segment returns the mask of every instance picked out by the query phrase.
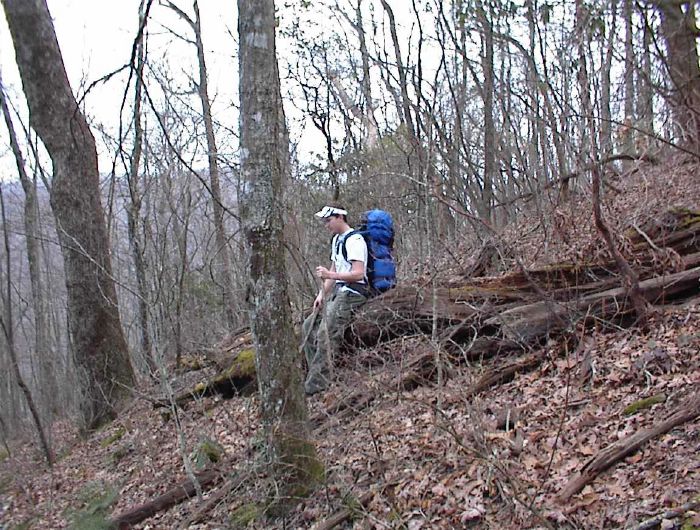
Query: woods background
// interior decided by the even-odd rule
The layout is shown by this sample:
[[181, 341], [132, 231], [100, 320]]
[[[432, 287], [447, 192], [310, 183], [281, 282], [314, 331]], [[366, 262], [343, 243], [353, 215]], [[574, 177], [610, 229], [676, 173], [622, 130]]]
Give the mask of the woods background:
[[[557, 239], [557, 209], [590, 200], [591, 168], [601, 168], [604, 184], [601, 204], [635, 162], [698, 156], [698, 99], [700, 95], [694, 2], [625, 0], [560, 2], [438, 1], [304, 0], [277, 5], [278, 56], [291, 153], [282, 217], [292, 311], [297, 324], [317, 291], [312, 269], [327, 259], [327, 236], [313, 220], [313, 212], [329, 200], [340, 200], [354, 215], [376, 206], [392, 212], [397, 228], [396, 253], [401, 283], [420, 278], [435, 282], [446, 266], [465, 265], [486, 240], [498, 241], [520, 214], [532, 216], [551, 240]], [[230, 55], [230, 85], [237, 84], [236, 48], [212, 50], [209, 40], [219, 41], [201, 24], [198, 2], [148, 2], [132, 15], [137, 29], [123, 45], [132, 54], [128, 65], [113, 77], [93, 78], [74, 90], [100, 151], [99, 207], [77, 207], [87, 190], [77, 178], [60, 183], [75, 225], [91, 229], [96, 218], [103, 218], [112, 268], [99, 269], [115, 280], [116, 299], [103, 293], [114, 313], [118, 309], [136, 379], [165, 376], [188, 353], [206, 350], [232, 331], [247, 325], [245, 255], [238, 200], [243, 190], [239, 167], [235, 96], [220, 96], [208, 88], [207, 62], [213, 53]], [[69, 297], [65, 287], [79, 280], [66, 274], [64, 256], [67, 246], [91, 260], [99, 259], [74, 242], [78, 235], [60, 230], [68, 222], [57, 209], [57, 161], [30, 125], [20, 84], [3, 86], [5, 166], [2, 182], [2, 325], [4, 336], [0, 349], [0, 427], [5, 438], [30, 423], [27, 395], [33, 395], [42, 423], [77, 415], [85, 401], [84, 366], [77, 364], [68, 325]], [[84, 102], [102, 86], [124, 97], [109, 121], [91, 115]], [[164, 38], [187, 43], [188, 59], [150, 52], [150, 41]], [[508, 267], [517, 256], [502, 256], [491, 263], [491, 273]], [[554, 261], [543, 240], [541, 259]], [[24, 394], [18, 384], [18, 373], [27, 386]], [[235, 11], [224, 13], [235, 26]]]

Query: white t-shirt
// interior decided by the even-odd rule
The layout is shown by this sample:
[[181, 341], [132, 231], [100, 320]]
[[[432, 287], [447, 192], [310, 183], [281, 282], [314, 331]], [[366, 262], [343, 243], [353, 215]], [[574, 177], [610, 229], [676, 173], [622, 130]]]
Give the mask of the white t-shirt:
[[[333, 236], [332, 245], [331, 260], [335, 265], [336, 272], [350, 272], [352, 268], [351, 261], [362, 261], [364, 265], [364, 279], [353, 283], [365, 283], [368, 252], [366, 243], [361, 234], [356, 233], [347, 238], [345, 243], [347, 254], [347, 260], [344, 259], [342, 251], [343, 240], [354, 230], [350, 228], [344, 234]], [[341, 280], [336, 280], [336, 283], [347, 283]], [[340, 289], [343, 290], [348, 289], [346, 286]]]

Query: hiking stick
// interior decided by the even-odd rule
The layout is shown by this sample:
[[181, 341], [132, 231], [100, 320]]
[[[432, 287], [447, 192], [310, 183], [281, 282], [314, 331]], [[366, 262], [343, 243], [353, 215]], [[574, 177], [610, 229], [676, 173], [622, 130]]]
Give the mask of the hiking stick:
[[312, 317], [311, 324], [308, 329], [304, 336], [302, 341], [299, 347], [299, 353], [302, 354], [306, 345], [320, 311], [320, 307], [314, 307], [311, 315]]

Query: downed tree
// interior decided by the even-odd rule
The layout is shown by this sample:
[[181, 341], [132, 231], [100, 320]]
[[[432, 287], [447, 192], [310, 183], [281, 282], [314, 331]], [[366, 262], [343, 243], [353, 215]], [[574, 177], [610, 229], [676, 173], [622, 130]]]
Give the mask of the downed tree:
[[[189, 479], [165, 493], [146, 503], [119, 514], [110, 521], [112, 526], [121, 530], [126, 530], [161, 511], [166, 510], [194, 496], [196, 491], [195, 484]], [[200, 473], [194, 474], [201, 490], [206, 490], [216, 485], [219, 481], [223, 479], [223, 474], [218, 470], [212, 469]]]
[[627, 456], [631, 455], [649, 441], [675, 428], [700, 416], [700, 392], [691, 398], [689, 403], [678, 408], [670, 417], [648, 429], [644, 429], [614, 443], [601, 451], [584, 465], [582, 469], [569, 481], [557, 497], [558, 501], [563, 503], [567, 501], [603, 472]]
[[240, 395], [248, 395], [253, 393], [256, 389], [255, 351], [252, 345], [241, 341], [242, 345], [248, 347], [241, 347], [233, 356], [233, 360], [224, 368], [217, 367], [218, 371], [214, 376], [198, 383], [175, 396], [172, 401], [166, 398], [162, 398], [154, 402], [154, 407], [169, 407], [173, 404], [179, 407], [183, 407], [190, 401], [213, 395], [220, 395], [227, 399]]

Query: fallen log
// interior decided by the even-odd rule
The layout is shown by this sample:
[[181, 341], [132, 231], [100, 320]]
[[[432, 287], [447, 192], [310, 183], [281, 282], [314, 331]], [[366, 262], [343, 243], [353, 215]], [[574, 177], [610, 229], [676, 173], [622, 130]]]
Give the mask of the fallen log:
[[[255, 352], [254, 348], [244, 348], [236, 353], [232, 361], [227, 368], [221, 370], [214, 377], [199, 383], [175, 396], [173, 400], [177, 407], [184, 407], [188, 402], [205, 397], [215, 395], [220, 395], [226, 399], [241, 395], [249, 395], [255, 392], [256, 387]], [[154, 402], [154, 408], [171, 406], [171, 402], [167, 399], [159, 399]]]
[[[112, 526], [121, 530], [126, 530], [146, 519], [150, 518], [157, 513], [168, 509], [194, 496], [196, 491], [194, 483], [189, 479], [156, 498], [140, 506], [135, 507], [112, 518], [110, 522]], [[223, 478], [223, 474], [218, 470], [212, 469], [200, 473], [194, 474], [201, 490], [207, 490], [214, 486]]]
[[647, 442], [669, 431], [674, 428], [700, 416], [700, 393], [698, 393], [685, 405], [680, 407], [667, 419], [650, 428], [641, 430], [628, 437], [618, 441], [607, 447], [586, 463], [583, 467], [566, 485], [557, 497], [558, 502], [564, 503], [581, 490], [603, 472], [624, 458], [634, 453]]
[[[440, 348], [464, 361], [481, 360], [540, 344], [552, 334], [560, 334], [579, 322], [608, 321], [620, 324], [633, 322], [634, 311], [627, 294], [629, 289], [621, 286], [616, 263], [610, 262], [583, 264], [564, 263], [531, 270], [522, 270], [497, 277], [470, 278], [460, 275], [447, 279], [435, 290], [419, 285], [403, 285], [371, 300], [358, 311], [344, 336], [350, 347], [372, 346], [404, 335], [431, 334], [437, 329]], [[640, 279], [639, 286], [642, 298], [649, 304], [664, 304], [684, 301], [700, 295], [700, 213], [688, 210], [678, 210], [633, 230], [626, 236], [631, 245], [630, 263], [634, 263]], [[242, 328], [218, 345], [207, 357], [219, 368], [217, 376], [179, 394], [175, 402], [181, 406], [193, 399], [217, 393], [230, 397], [246, 391], [254, 391], [254, 362], [248, 363], [247, 373], [226, 374], [242, 351], [253, 350], [252, 338], [248, 329]], [[484, 251], [486, 256], [492, 256], [492, 250]], [[170, 404], [161, 399], [160, 406]], [[663, 272], [685, 268], [679, 272]]]
[[[525, 343], [530, 343], [551, 333], [563, 331], [562, 321], [570, 325], [585, 317], [613, 320], [629, 314], [633, 308], [626, 294], [627, 289], [620, 287], [585, 296], [575, 302], [542, 301], [506, 310], [487, 320], [485, 324], [500, 327], [503, 336], [507, 338]], [[664, 276], [656, 277], [640, 282], [640, 293], [647, 302], [652, 304], [665, 303], [696, 295], [700, 289], [698, 283], [700, 279], [700, 266], [692, 269]]]

